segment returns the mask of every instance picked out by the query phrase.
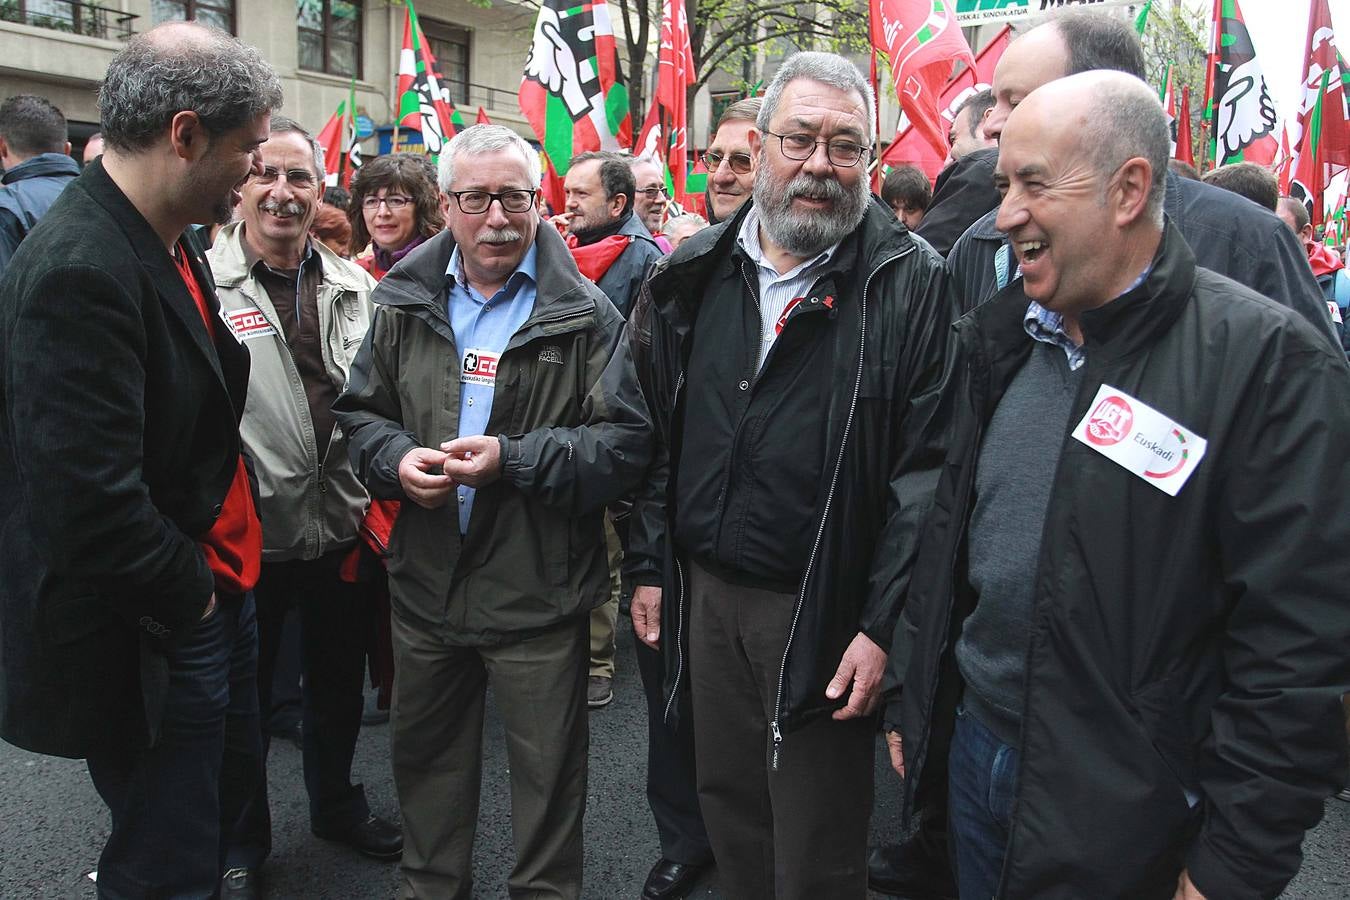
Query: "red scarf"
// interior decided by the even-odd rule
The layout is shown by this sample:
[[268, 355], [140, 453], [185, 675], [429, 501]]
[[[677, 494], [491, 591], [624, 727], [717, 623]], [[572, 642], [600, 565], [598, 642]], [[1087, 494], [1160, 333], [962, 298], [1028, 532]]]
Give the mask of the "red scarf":
[[1330, 274], [1345, 267], [1343, 261], [1331, 250], [1322, 243], [1314, 242], [1309, 248], [1309, 261], [1315, 276], [1320, 277]]
[[[199, 543], [213, 576], [217, 591], [239, 594], [252, 590], [259, 578], [262, 543], [261, 526], [255, 509], [246, 468], [242, 456], [238, 457], [233, 480], [222, 505], [222, 511], [208, 532], [199, 537]], [[175, 255], [175, 264], [201, 316], [210, 336], [214, 339], [215, 329], [204, 294], [186, 261], [186, 250]]]
[[566, 239], [567, 245], [575, 260], [582, 275], [592, 282], [598, 282], [628, 246], [632, 239], [629, 235], [611, 235], [588, 245], [581, 245], [575, 235], [569, 235]]

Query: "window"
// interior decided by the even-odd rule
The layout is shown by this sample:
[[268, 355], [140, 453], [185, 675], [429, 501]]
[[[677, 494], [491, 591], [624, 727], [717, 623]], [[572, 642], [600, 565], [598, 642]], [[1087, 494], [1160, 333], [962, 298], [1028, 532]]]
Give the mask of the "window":
[[218, 28], [231, 34], [235, 33], [235, 25], [234, 0], [152, 0], [151, 5], [152, 21], [156, 24], [168, 21], [179, 21], [194, 20]]
[[361, 77], [361, 3], [347, 0], [297, 0], [299, 68], [337, 75]]
[[431, 19], [421, 19], [420, 22], [432, 53], [436, 60], [443, 79], [443, 83], [454, 103], [466, 106], [469, 102], [469, 60], [470, 32], [466, 29]]

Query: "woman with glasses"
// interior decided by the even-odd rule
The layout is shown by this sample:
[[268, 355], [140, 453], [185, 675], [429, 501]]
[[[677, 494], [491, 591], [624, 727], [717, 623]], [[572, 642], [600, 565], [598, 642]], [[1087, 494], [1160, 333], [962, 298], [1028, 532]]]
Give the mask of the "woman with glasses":
[[435, 168], [428, 158], [418, 154], [398, 153], [378, 157], [360, 168], [351, 184], [352, 197], [348, 215], [352, 228], [351, 246], [355, 249], [369, 246], [369, 252], [361, 254], [354, 260], [378, 280], [411, 250], [444, 228]]

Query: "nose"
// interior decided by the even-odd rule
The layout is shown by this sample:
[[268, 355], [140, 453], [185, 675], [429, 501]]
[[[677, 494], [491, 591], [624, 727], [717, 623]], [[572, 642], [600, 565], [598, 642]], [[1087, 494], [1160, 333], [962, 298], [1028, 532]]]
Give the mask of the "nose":
[[811, 155], [801, 163], [803, 170], [822, 176], [833, 172], [833, 167], [828, 158], [828, 144], [819, 141], [814, 145]]
[[1027, 223], [1029, 216], [1022, 201], [1022, 195], [1015, 189], [1010, 187], [1000, 203], [995, 223], [995, 227], [1001, 232], [1008, 233], [1014, 229]]
[[486, 224], [495, 229], [500, 229], [511, 223], [502, 204], [500, 198], [494, 198], [490, 203], [485, 215]]

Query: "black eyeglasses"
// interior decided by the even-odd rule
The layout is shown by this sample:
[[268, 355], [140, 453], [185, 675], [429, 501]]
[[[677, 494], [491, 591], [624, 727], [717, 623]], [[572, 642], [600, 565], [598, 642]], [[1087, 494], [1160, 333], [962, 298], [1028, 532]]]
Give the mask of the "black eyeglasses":
[[397, 211], [403, 209], [413, 202], [412, 198], [398, 195], [390, 195], [383, 197], [368, 196], [362, 199], [362, 208], [366, 210], [376, 210], [382, 202], [392, 211]]
[[666, 195], [666, 191], [664, 187], [649, 187], [647, 188], [637, 189], [635, 193], [644, 195], [649, 201], [654, 201]]
[[806, 161], [814, 154], [817, 144], [826, 146], [828, 160], [832, 165], [840, 167], [851, 167], [857, 165], [864, 155], [869, 151], [867, 147], [851, 141], [843, 140], [823, 141], [805, 133], [779, 134], [766, 130], [764, 133], [779, 139], [781, 151], [786, 158], [797, 161]]
[[263, 185], [272, 185], [280, 178], [284, 178], [288, 184], [298, 188], [310, 188], [317, 182], [314, 173], [308, 170], [290, 170], [283, 172], [273, 167], [264, 167], [261, 173], [250, 177], [257, 183]]
[[511, 190], [499, 193], [480, 191], [470, 191], [448, 192], [448, 195], [454, 197], [459, 208], [464, 214], [481, 214], [487, 212], [494, 200], [498, 201], [507, 213], [522, 213], [528, 211], [534, 204], [537, 192], [533, 190]]
[[710, 173], [716, 171], [725, 159], [733, 173], [740, 174], [749, 174], [754, 164], [750, 155], [743, 153], [732, 153], [728, 155], [713, 151], [707, 151], [702, 158], [706, 167]]

